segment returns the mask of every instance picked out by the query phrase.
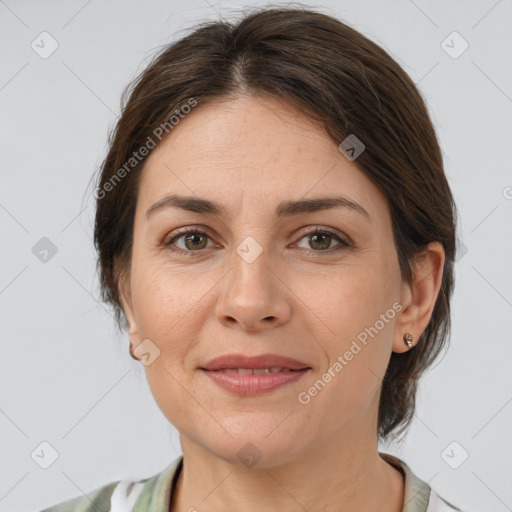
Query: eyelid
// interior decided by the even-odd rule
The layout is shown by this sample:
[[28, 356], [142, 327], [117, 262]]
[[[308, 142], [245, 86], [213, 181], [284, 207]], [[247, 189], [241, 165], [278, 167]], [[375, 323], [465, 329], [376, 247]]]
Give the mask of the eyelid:
[[187, 225], [176, 229], [172, 231], [172, 234], [167, 234], [164, 239], [165, 240], [169, 241], [181, 235], [186, 234], [191, 231], [203, 232], [212, 238], [212, 231], [207, 227], [203, 225], [197, 224], [192, 225]]
[[[181, 228], [178, 228], [172, 232], [172, 234], [165, 237], [162, 242], [162, 245], [166, 246], [170, 245], [171, 241], [180, 237], [186, 235], [190, 233], [196, 233], [205, 235], [213, 241], [212, 232], [206, 226], [200, 225], [189, 225]], [[194, 252], [192, 251], [185, 251], [188, 252]]]
[[[346, 235], [334, 228], [329, 227], [320, 225], [316, 225], [312, 229], [311, 226], [299, 230], [299, 238], [297, 241], [308, 235], [313, 235], [319, 233], [327, 233], [332, 235], [348, 246], [352, 246], [354, 245], [350, 237]], [[317, 252], [323, 252], [321, 251], [314, 251]]]

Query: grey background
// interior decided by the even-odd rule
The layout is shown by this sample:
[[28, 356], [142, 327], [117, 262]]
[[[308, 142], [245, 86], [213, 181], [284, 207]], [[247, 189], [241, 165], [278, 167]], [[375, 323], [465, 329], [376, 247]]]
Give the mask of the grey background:
[[[92, 198], [89, 180], [105, 154], [107, 133], [117, 119], [121, 90], [143, 68], [158, 46], [182, 36], [181, 30], [205, 20], [228, 16], [232, 9], [263, 4], [202, 0], [172, 1], [0, 1], [0, 125], [2, 146], [0, 170], [0, 322], [1, 349], [0, 410], [0, 511], [36, 511], [123, 477], [145, 478], [160, 471], [181, 452], [177, 434], [155, 404], [140, 366], [128, 356], [128, 336], [116, 334], [110, 311], [100, 304], [92, 239]], [[447, 174], [460, 211], [463, 257], [457, 262], [451, 347], [444, 357], [423, 379], [414, 425], [402, 446], [383, 446], [382, 450], [402, 457], [417, 475], [462, 509], [500, 512], [512, 509], [512, 384], [510, 375], [512, 292], [511, 258], [512, 178], [510, 154], [512, 101], [512, 0], [434, 1], [333, 0], [311, 5], [343, 19], [385, 48], [408, 72], [426, 98], [443, 150]], [[30, 46], [45, 30], [58, 42], [58, 49], [45, 60]], [[48, 237], [58, 250], [41, 261], [39, 240]], [[40, 443], [47, 442], [58, 452], [58, 458], [45, 470], [40, 465], [51, 451]], [[452, 37], [441, 43], [455, 30], [470, 46], [457, 58], [463, 40]], [[451, 466], [461, 462], [464, 449], [470, 456], [455, 470]]]

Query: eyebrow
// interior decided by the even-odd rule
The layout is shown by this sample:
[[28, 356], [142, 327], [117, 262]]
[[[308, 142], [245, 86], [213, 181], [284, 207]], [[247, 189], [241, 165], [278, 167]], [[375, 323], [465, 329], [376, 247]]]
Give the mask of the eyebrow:
[[[286, 201], [279, 204], [276, 209], [275, 216], [280, 219], [304, 213], [309, 213], [324, 210], [342, 207], [349, 208], [361, 214], [370, 222], [372, 222], [372, 218], [368, 212], [363, 206], [347, 197], [342, 195], [336, 196]], [[169, 195], [164, 197], [152, 205], [146, 212], [146, 221], [154, 214], [160, 210], [173, 207], [197, 213], [210, 214], [223, 218], [228, 217], [226, 208], [220, 203], [201, 198], [190, 196]]]

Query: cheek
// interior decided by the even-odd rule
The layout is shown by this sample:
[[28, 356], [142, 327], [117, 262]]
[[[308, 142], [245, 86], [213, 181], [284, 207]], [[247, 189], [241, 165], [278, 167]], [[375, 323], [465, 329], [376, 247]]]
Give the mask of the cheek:
[[317, 275], [313, 278], [298, 276], [294, 289], [300, 291], [296, 294], [303, 300], [304, 304], [322, 320], [324, 325], [339, 341], [351, 336], [355, 336], [366, 326], [379, 318], [379, 314], [389, 307], [386, 303], [388, 295], [381, 269], [378, 265], [365, 265], [358, 263], [353, 265], [347, 265], [335, 269], [331, 268], [324, 273]]
[[139, 261], [137, 267], [132, 270], [132, 284], [133, 304], [137, 317], [140, 334], [152, 332], [160, 337], [181, 319], [186, 317], [188, 311], [192, 313], [191, 309], [198, 300], [198, 296], [205, 293], [195, 283], [191, 282], [191, 275], [176, 272], [157, 263], [148, 261]]
[[319, 291], [319, 298], [314, 306], [310, 305], [314, 311], [318, 311], [325, 325], [329, 327], [328, 335], [318, 336], [316, 340], [323, 347], [328, 359], [320, 370], [324, 372], [322, 378], [347, 409], [356, 408], [363, 402], [367, 402], [378, 389], [387, 367], [391, 353], [395, 319], [397, 314], [393, 306], [395, 296], [390, 286], [392, 276], [385, 276], [384, 266], [375, 265], [372, 269], [366, 266], [366, 271], [341, 272], [332, 275], [327, 288], [323, 287]]
[[152, 363], [144, 367], [147, 381], [155, 401], [163, 413], [173, 425], [186, 431], [194, 421], [200, 424], [205, 420], [200, 414], [195, 418], [190, 417], [192, 413], [197, 414], [194, 408], [190, 408], [190, 396], [200, 396], [200, 390], [196, 388], [192, 373], [184, 370], [189, 370], [191, 363], [188, 358], [196, 342], [200, 337], [200, 330], [206, 319], [202, 317], [204, 310], [201, 300], [213, 285], [198, 278], [196, 284], [190, 273], [176, 272], [148, 262], [145, 266], [139, 258], [138, 266], [132, 270], [132, 297], [140, 340], [148, 339], [158, 347], [159, 354]]

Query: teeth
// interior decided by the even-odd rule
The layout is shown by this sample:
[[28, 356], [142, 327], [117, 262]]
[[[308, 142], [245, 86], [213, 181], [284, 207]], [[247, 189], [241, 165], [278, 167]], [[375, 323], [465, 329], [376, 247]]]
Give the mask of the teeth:
[[286, 368], [274, 367], [270, 367], [272, 368], [256, 369], [239, 368], [233, 369], [228, 369], [216, 370], [221, 372], [230, 374], [247, 375], [253, 374], [256, 375], [263, 375], [276, 373], [283, 372], [288, 372], [292, 370]]
[[290, 371], [290, 369], [286, 368], [273, 367], [271, 368], [270, 369], [270, 373], [275, 373], [287, 371]]
[[270, 369], [264, 368], [266, 369], [259, 369], [249, 370], [255, 375], [263, 375], [268, 374], [270, 373]]

